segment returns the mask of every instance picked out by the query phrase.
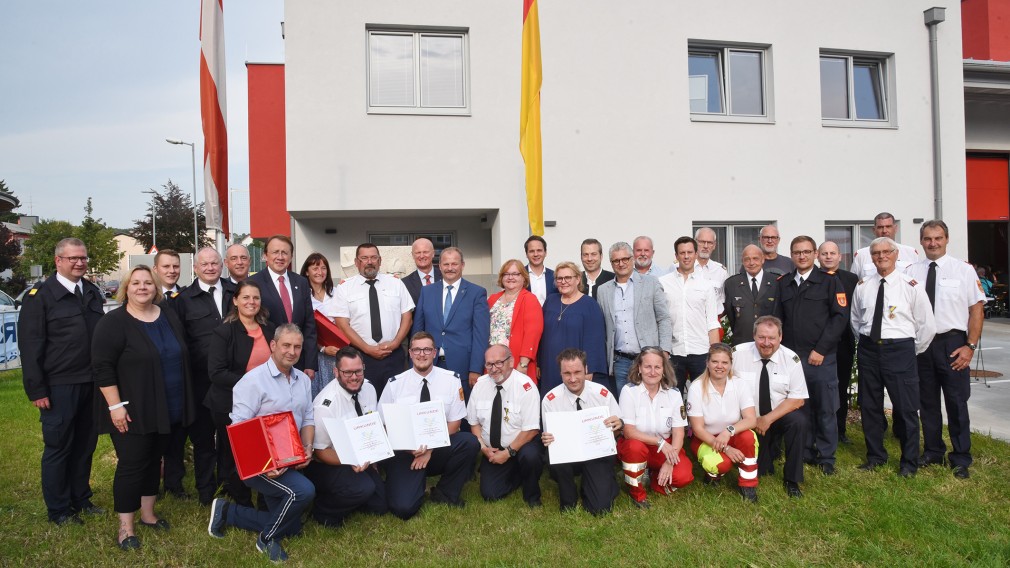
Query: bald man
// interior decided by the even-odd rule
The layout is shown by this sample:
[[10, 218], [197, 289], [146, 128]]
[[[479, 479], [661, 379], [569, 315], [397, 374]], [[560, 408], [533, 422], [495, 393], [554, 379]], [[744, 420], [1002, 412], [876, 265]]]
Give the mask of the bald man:
[[439, 268], [433, 262], [435, 255], [433, 243], [429, 239], [421, 237], [415, 240], [412, 246], [412, 255], [417, 269], [403, 278], [403, 283], [406, 287], [415, 305], [417, 305], [422, 287], [441, 281], [442, 277]]
[[724, 308], [732, 333], [732, 344], [736, 346], [753, 340], [753, 326], [758, 317], [772, 314], [777, 295], [776, 275], [763, 269], [765, 255], [758, 246], [752, 244], [747, 246], [742, 250], [741, 261], [743, 269], [740, 273], [725, 279], [725, 301]]
[[224, 259], [224, 263], [228, 273], [228, 281], [234, 284], [237, 284], [248, 277], [250, 268], [251, 256], [246, 246], [236, 243], [227, 248]]
[[[837, 413], [838, 435], [839, 443], [850, 444], [851, 440], [846, 436], [846, 422], [849, 405], [849, 388], [852, 381], [852, 370], [855, 352], [855, 338], [850, 326], [846, 326], [837, 348], [837, 370], [840, 406]], [[831, 241], [825, 241], [818, 249], [818, 261], [822, 270], [837, 277], [841, 281], [847, 304], [851, 306], [852, 296], [859, 279], [859, 277], [853, 273], [840, 268], [841, 256], [838, 245]]]
[[779, 275], [784, 275], [792, 271], [795, 267], [790, 257], [779, 255], [777, 251], [781, 238], [777, 227], [773, 225], [767, 225], [761, 229], [759, 244], [764, 256], [764, 270]]

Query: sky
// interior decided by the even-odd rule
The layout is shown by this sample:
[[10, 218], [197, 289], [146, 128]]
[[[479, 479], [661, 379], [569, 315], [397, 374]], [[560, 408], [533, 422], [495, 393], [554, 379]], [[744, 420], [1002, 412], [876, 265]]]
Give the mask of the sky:
[[[193, 175], [190, 147], [165, 143], [167, 137], [195, 143], [198, 201], [203, 202], [203, 141], [199, 96], [200, 43], [199, 36], [200, 0], [103, 0], [89, 3], [72, 0], [3, 0], [0, 4], [0, 177], [21, 201], [20, 213], [80, 223], [87, 197], [92, 197], [96, 216], [115, 228], [128, 228], [146, 212], [147, 189], [159, 190], [170, 179], [192, 195]], [[224, 0], [229, 178], [235, 232], [249, 232], [246, 62], [283, 62], [283, 0]]]

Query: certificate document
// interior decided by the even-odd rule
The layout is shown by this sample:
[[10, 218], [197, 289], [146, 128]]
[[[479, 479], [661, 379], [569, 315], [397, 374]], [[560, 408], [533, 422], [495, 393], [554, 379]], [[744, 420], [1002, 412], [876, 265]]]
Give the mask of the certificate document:
[[425, 445], [428, 449], [450, 446], [450, 442], [443, 402], [432, 401], [418, 404], [395, 404], [383, 403], [382, 413], [391, 447], [395, 450], [415, 450]]
[[616, 442], [613, 432], [603, 423], [609, 416], [609, 409], [605, 407], [595, 407], [579, 411], [561, 412], [548, 412], [544, 414], [545, 431], [553, 435], [555, 439], [548, 447], [550, 463], [555, 464], [586, 461], [616, 454]]
[[366, 463], [375, 463], [393, 456], [394, 454], [391, 448], [379, 414], [374, 412], [363, 416], [344, 419], [324, 418], [323, 421], [338, 456], [342, 464], [360, 466]]

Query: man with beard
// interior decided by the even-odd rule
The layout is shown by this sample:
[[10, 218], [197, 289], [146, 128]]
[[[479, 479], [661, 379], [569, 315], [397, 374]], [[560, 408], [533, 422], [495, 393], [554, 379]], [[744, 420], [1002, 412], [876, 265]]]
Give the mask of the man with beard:
[[[864, 247], [854, 252], [851, 271], [861, 279], [865, 279], [877, 273], [877, 271], [870, 254], [869, 247]], [[894, 216], [886, 211], [875, 215], [873, 231], [876, 238], [884, 237], [895, 240], [898, 229]], [[915, 248], [897, 243], [898, 256], [895, 262], [896, 270], [902, 272], [913, 264], [919, 261], [918, 253]]]
[[780, 237], [778, 229], [773, 225], [767, 225], [760, 230], [760, 241], [759, 245], [765, 257], [764, 266], [764, 270], [779, 275], [784, 275], [792, 271], [794, 267], [792, 262], [789, 258], [778, 254], [777, 251], [780, 241]]
[[335, 291], [333, 312], [336, 325], [348, 338], [351, 345], [361, 351], [367, 379], [371, 382], [380, 397], [387, 380], [403, 370], [405, 364], [403, 351], [400, 347], [410, 330], [414, 304], [403, 282], [391, 275], [379, 272], [382, 260], [377, 246], [371, 243], [365, 243], [358, 246], [355, 255], [355, 265], [359, 273], [341, 284]]
[[342, 464], [334, 448], [324, 418], [342, 420], [377, 412], [377, 399], [374, 387], [364, 379], [364, 365], [359, 352], [349, 345], [338, 350], [335, 356], [336, 380], [331, 382], [318, 394], [313, 403], [314, 418], [316, 425], [313, 447], [313, 460], [305, 470], [305, 475], [316, 486], [316, 498], [312, 513], [316, 521], [326, 526], [342, 526], [349, 515], [357, 510], [379, 515], [384, 514], [387, 510], [384, 484], [376, 468], [367, 463], [360, 466]]
[[714, 230], [707, 227], [702, 227], [697, 230], [695, 234], [698, 250], [695, 270], [699, 275], [710, 282], [715, 293], [718, 306], [722, 309], [725, 302], [724, 284], [729, 275], [724, 266], [711, 258], [717, 246], [717, 236]]
[[654, 246], [653, 241], [650, 237], [642, 235], [635, 238], [632, 244], [633, 246], [634, 262], [636, 271], [641, 274], [647, 274], [657, 278], [661, 277], [669, 272], [666, 268], [661, 267], [653, 262], [654, 252]]

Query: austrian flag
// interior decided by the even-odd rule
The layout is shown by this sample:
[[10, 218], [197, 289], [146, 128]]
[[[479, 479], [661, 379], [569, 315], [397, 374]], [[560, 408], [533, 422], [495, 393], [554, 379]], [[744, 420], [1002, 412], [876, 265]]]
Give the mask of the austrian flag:
[[200, 32], [201, 50], [200, 75], [200, 96], [202, 121], [204, 136], [204, 178], [207, 227], [221, 230], [227, 235], [230, 230], [227, 224], [227, 216], [223, 213], [228, 208], [228, 162], [226, 118], [225, 57], [222, 0], [202, 0]]

